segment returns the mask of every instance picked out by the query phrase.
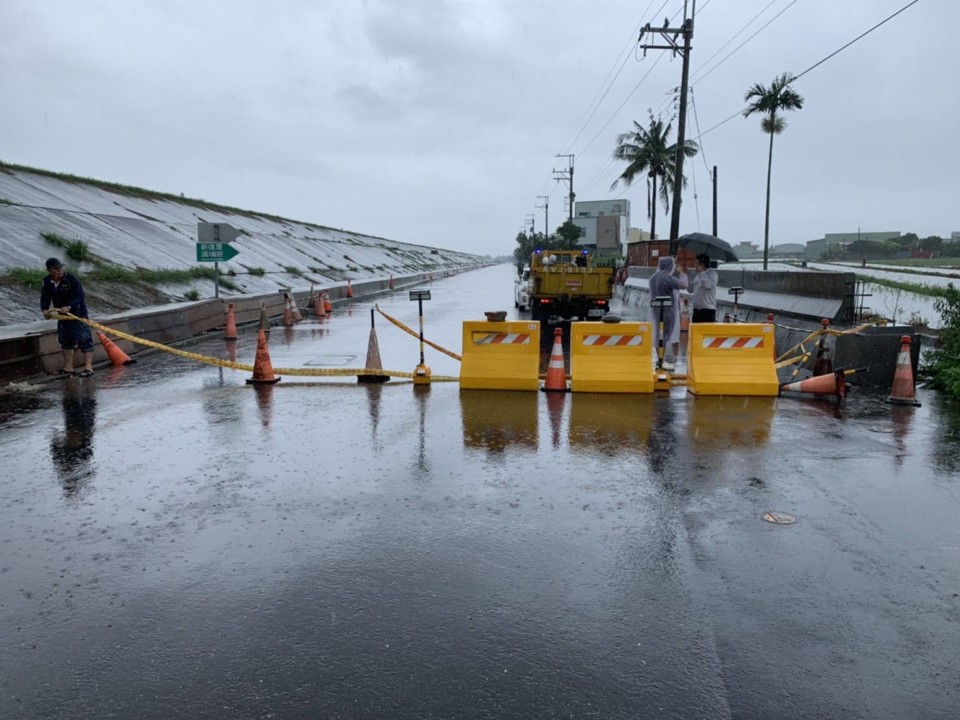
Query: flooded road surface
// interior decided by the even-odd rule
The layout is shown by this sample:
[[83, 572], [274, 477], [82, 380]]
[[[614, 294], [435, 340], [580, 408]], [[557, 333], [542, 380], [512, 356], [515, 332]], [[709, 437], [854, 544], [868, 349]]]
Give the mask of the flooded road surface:
[[[0, 399], [0, 718], [552, 718], [956, 718], [960, 697], [960, 413], [926, 392], [922, 408], [892, 408], [873, 398], [850, 396], [845, 405], [782, 399], [694, 398], [682, 390], [658, 397], [459, 391], [457, 384], [360, 386], [353, 381], [288, 379], [259, 389], [244, 384], [246, 373], [206, 366], [168, 355], [148, 354], [133, 366], [99, 371], [93, 379], [8, 387]], [[272, 329], [270, 351], [276, 367], [364, 365], [370, 304], [359, 304], [325, 321]], [[425, 309], [427, 337], [459, 353], [461, 320], [510, 306], [513, 273], [500, 266], [436, 282]], [[384, 367], [411, 371], [419, 359], [416, 340], [377, 320]], [[416, 307], [403, 292], [381, 301], [386, 310], [415, 327]], [[427, 349], [434, 374], [457, 374], [457, 362]], [[189, 349], [226, 358], [224, 341], [209, 337]], [[792, 526], [763, 522], [767, 511], [795, 515]], [[243, 332], [236, 356], [250, 361], [255, 342]]]

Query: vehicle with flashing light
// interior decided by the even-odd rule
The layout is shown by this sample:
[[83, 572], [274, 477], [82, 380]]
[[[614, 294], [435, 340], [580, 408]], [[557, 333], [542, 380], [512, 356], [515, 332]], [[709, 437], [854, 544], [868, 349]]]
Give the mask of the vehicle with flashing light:
[[613, 268], [595, 263], [592, 254], [587, 250], [538, 250], [532, 254], [530, 265], [529, 296], [531, 319], [546, 322], [599, 319], [608, 312], [610, 300], [613, 294]]

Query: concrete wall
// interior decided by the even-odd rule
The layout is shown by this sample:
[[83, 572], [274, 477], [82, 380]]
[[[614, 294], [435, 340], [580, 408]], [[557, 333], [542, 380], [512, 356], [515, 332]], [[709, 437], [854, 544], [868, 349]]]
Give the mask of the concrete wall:
[[[99, 323], [125, 333], [163, 344], [174, 344], [225, 326], [227, 304], [232, 302], [238, 326], [259, 322], [261, 309], [265, 309], [269, 318], [282, 317], [285, 308], [284, 291], [264, 295], [202, 300], [134, 310], [110, 316], [93, 318]], [[57, 339], [56, 324], [49, 320], [22, 326], [6, 326], [0, 329], [0, 382], [18, 381], [56, 371], [62, 367], [62, 355]], [[374, 279], [351, 284], [355, 298], [369, 297], [389, 291], [389, 279]], [[455, 274], [454, 270], [437, 273], [421, 273], [394, 279], [396, 288], [415, 286], [434, 278]], [[347, 285], [315, 288], [329, 293], [332, 302], [342, 302], [346, 299]], [[144, 347], [123, 339], [111, 338], [127, 354], [133, 356], [144, 351]], [[94, 331], [94, 364], [107, 362], [108, 358]], [[310, 290], [290, 292], [302, 309], [307, 306]]]

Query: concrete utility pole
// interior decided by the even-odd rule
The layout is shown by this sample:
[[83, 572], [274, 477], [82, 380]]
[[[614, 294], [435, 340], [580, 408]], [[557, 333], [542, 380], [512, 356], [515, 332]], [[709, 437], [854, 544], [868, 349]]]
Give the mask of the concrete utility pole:
[[525, 217], [525, 225], [529, 225], [529, 235], [532, 239], [535, 234], [535, 214], [527, 214]]
[[[681, 208], [684, 150], [685, 141], [687, 100], [689, 81], [689, 60], [693, 35], [696, 0], [692, 0], [691, 14], [687, 16], [687, 0], [684, 0], [684, 22], [680, 28], [669, 28], [669, 19], [665, 20], [663, 28], [653, 29], [649, 23], [642, 28], [638, 42], [648, 33], [660, 33], [667, 45], [641, 45], [645, 55], [647, 49], [660, 49], [673, 51], [674, 55], [680, 53], [682, 57], [682, 70], [678, 121], [674, 183], [674, 187], [670, 235], [670, 253], [675, 255], [677, 248], [677, 239], [679, 235], [680, 213]], [[683, 37], [682, 49], [677, 42], [678, 35]]]
[[569, 165], [567, 170], [554, 170], [554, 174], [555, 178], [558, 182], [564, 180], [568, 182], [568, 202], [569, 204], [568, 213], [569, 211], [568, 220], [572, 225], [572, 220], [573, 216], [575, 195], [573, 188], [574, 164], [574, 154], [558, 154], [554, 157], [567, 157]]
[[543, 200], [544, 204], [535, 206], [539, 209], [540, 208], [545, 209], [545, 242], [549, 242], [549, 195], [538, 195], [537, 198]]

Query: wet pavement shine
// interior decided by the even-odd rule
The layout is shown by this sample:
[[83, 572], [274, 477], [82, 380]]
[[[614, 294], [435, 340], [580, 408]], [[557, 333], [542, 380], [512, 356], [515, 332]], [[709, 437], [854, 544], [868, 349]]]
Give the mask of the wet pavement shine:
[[[92, 378], [10, 386], [0, 396], [0, 718], [774, 718], [953, 719], [960, 707], [960, 410], [923, 391], [921, 408], [899, 408], [853, 392], [846, 402], [692, 397], [679, 388], [659, 397], [462, 391], [452, 382], [418, 390], [404, 381], [375, 387], [345, 380], [284, 379], [276, 386], [248, 387], [245, 374], [151, 352], [133, 366], [101, 370]], [[360, 303], [329, 318], [271, 331], [270, 351], [275, 367], [362, 367], [366, 350], [370, 303]], [[502, 266], [435, 282], [425, 310], [427, 337], [459, 353], [461, 321], [511, 302], [512, 273]], [[410, 371], [419, 360], [415, 339], [378, 320], [384, 367]], [[400, 292], [380, 300], [385, 310], [416, 327], [416, 305]], [[456, 362], [427, 348], [427, 362], [436, 374], [457, 374]], [[189, 346], [194, 351], [227, 358], [225, 342], [212, 336]], [[253, 358], [254, 335], [242, 332], [236, 357]], [[763, 522], [766, 511], [795, 515], [793, 526]], [[498, 288], [493, 307], [476, 304], [490, 288]]]

